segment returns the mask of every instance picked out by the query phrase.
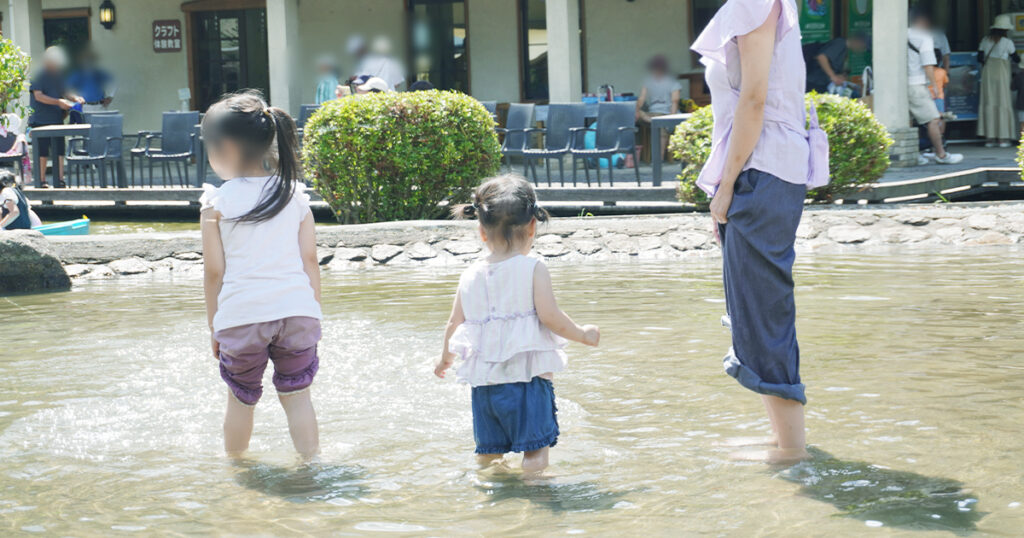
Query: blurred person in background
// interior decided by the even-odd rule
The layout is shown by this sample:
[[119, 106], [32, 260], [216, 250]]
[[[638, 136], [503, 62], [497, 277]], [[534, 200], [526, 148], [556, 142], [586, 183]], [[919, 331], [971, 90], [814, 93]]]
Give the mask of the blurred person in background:
[[328, 55], [322, 55], [317, 61], [317, 69], [319, 76], [315, 92], [314, 103], [318, 105], [337, 97], [337, 88], [339, 85], [337, 65], [332, 57]]
[[1018, 63], [1020, 59], [1013, 41], [1009, 39], [1008, 32], [1014, 28], [1010, 15], [1000, 15], [995, 18], [988, 35], [980, 42], [978, 49], [978, 60], [983, 66], [981, 74], [981, 89], [977, 130], [978, 136], [986, 138], [986, 147], [1010, 147], [1017, 134], [1017, 124], [1014, 112], [1011, 90], [1011, 62]]
[[[636, 120], [649, 125], [652, 117], [678, 113], [680, 101], [681, 84], [675, 76], [671, 74], [667, 58], [663, 55], [659, 54], [652, 57], [647, 64], [648, 75], [645, 81], [636, 104]], [[664, 133], [661, 137], [661, 147], [656, 149], [664, 156], [670, 138]], [[651, 148], [652, 157], [656, 148]]]
[[379, 77], [370, 77], [363, 84], [356, 86], [356, 94], [383, 93], [394, 91], [385, 80]]
[[866, 34], [859, 34], [846, 38], [837, 38], [824, 43], [810, 43], [802, 47], [807, 67], [807, 91], [816, 91], [820, 93], [828, 93], [830, 85], [841, 88], [847, 83], [846, 68], [849, 51], [862, 52], [867, 50], [869, 43]]
[[77, 65], [71, 72], [67, 80], [67, 86], [83, 98], [84, 102], [82, 108], [82, 112], [93, 112], [107, 110], [113, 98], [111, 90], [113, 78], [108, 72], [99, 66], [99, 57], [93, 50], [87, 48], [80, 54]]
[[349, 43], [349, 51], [357, 61], [354, 76], [367, 75], [383, 79], [392, 90], [398, 90], [401, 85], [405, 83], [404, 69], [401, 63], [391, 55], [392, 48], [390, 40], [385, 36], [376, 36], [368, 53], [364, 42], [360, 36], [353, 36]]
[[0, 173], [0, 230], [6, 230], [29, 229], [42, 223], [31, 209], [28, 200], [17, 185], [14, 174], [3, 169]]
[[[67, 56], [60, 46], [51, 46], [44, 51], [42, 59], [43, 67], [32, 79], [30, 86], [30, 106], [33, 111], [29, 119], [29, 126], [33, 128], [42, 126], [63, 124], [67, 112], [77, 104], [83, 104], [85, 99], [67, 90], [66, 82]], [[47, 163], [51, 143], [57, 144], [58, 162], [52, 164], [57, 167], [58, 186], [63, 186], [63, 155], [65, 151], [64, 139], [58, 138], [41, 138], [33, 144], [38, 144], [40, 157], [39, 162], [41, 177], [45, 177]], [[43, 187], [49, 186], [44, 182]]]

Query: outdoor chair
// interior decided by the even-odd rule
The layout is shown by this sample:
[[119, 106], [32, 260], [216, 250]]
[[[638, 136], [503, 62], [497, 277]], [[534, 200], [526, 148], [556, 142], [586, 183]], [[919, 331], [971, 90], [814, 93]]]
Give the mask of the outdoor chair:
[[[153, 168], [156, 163], [161, 164], [165, 186], [171, 178], [171, 164], [176, 169], [180, 186], [189, 186], [189, 164], [192, 158], [196, 156], [196, 126], [199, 122], [199, 111], [165, 112], [162, 118], [162, 130], [157, 132], [149, 131], [140, 131], [135, 145], [130, 151], [132, 185], [135, 185], [135, 159], [148, 160], [149, 166], [149, 186], [153, 188]], [[159, 139], [159, 147], [154, 147], [153, 142]], [[143, 165], [140, 161], [140, 173]], [[138, 183], [142, 186], [142, 179]]]
[[304, 134], [304, 127], [308, 120], [321, 106], [317, 104], [305, 104], [300, 106], [300, 112], [297, 123], [298, 135], [301, 139]]
[[106, 114], [94, 116], [90, 119], [90, 129], [87, 137], [77, 137], [70, 140], [67, 149], [65, 160], [66, 167], [75, 169], [74, 181], [78, 187], [85, 186], [82, 175], [84, 168], [89, 186], [96, 186], [95, 171], [99, 174], [99, 186], [104, 188], [108, 186], [108, 166], [112, 171], [112, 178], [117, 178], [117, 170], [122, 161], [122, 140], [123, 116]]
[[497, 101], [479, 101], [484, 107], [491, 115], [492, 117], [497, 118]]
[[26, 145], [22, 136], [12, 130], [6, 130], [5, 134], [0, 135], [0, 163], [11, 163], [13, 166], [20, 180], [24, 183], [23, 167], [23, 163], [27, 155]]
[[543, 143], [541, 148], [532, 148], [528, 147], [523, 150], [523, 156], [533, 176], [534, 183], [538, 183], [537, 172], [534, 164], [536, 159], [544, 159], [548, 185], [551, 186], [551, 172], [550, 161], [555, 158], [558, 162], [560, 184], [564, 186], [565, 179], [563, 157], [568, 154], [572, 148], [572, 130], [585, 127], [585, 107], [581, 102], [572, 104], [554, 104], [548, 105], [544, 129], [531, 129], [530, 131], [539, 132], [543, 137]]
[[512, 166], [511, 161], [511, 156], [523, 156], [524, 151], [532, 140], [532, 135], [534, 124], [534, 104], [514, 103], [509, 105], [505, 128], [498, 127], [494, 130], [500, 134], [505, 134], [501, 149], [502, 154], [506, 159], [510, 170]]
[[[597, 160], [597, 183], [601, 185], [599, 159], [603, 157], [608, 160], [609, 182], [613, 186], [614, 174], [613, 156], [622, 153], [635, 153], [635, 141], [637, 129], [635, 122], [635, 104], [630, 102], [601, 102], [598, 107], [596, 127], [571, 129], [571, 153], [573, 157], [573, 182], [576, 182], [577, 159], [583, 158], [587, 184], [590, 185], [589, 167], [588, 160], [592, 159]], [[595, 132], [595, 143], [593, 148], [584, 148], [583, 137], [587, 132]], [[636, 159], [634, 154], [634, 170], [638, 186], [641, 184]]]

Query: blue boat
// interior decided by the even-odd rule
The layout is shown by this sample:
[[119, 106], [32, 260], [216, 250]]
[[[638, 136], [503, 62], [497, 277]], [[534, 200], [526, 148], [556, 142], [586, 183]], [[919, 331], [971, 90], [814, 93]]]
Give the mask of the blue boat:
[[89, 235], [90, 220], [84, 217], [82, 219], [46, 224], [34, 227], [33, 230], [39, 231], [44, 235], [50, 236]]

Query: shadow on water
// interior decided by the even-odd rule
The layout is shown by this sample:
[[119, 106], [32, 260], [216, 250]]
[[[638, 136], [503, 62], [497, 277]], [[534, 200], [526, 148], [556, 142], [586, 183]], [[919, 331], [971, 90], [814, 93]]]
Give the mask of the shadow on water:
[[331, 502], [335, 504], [348, 504], [368, 495], [369, 490], [361, 483], [367, 473], [363, 467], [316, 464], [307, 464], [293, 468], [283, 467], [248, 461], [239, 461], [234, 464], [240, 469], [235, 479], [239, 485], [268, 495], [277, 496], [294, 503], [322, 502]]
[[953, 479], [930, 477], [911, 472], [886, 469], [864, 462], [839, 460], [827, 452], [811, 448], [813, 460], [796, 465], [780, 473], [781, 478], [801, 485], [800, 495], [831, 504], [841, 511], [839, 516], [852, 518], [887, 527], [915, 530], [940, 530], [963, 534], [976, 531], [976, 524], [985, 514], [974, 509], [977, 499], [965, 491], [962, 483]]
[[520, 474], [504, 474], [481, 477], [484, 481], [475, 486], [487, 496], [490, 502], [497, 503], [514, 499], [525, 500], [556, 513], [608, 510], [614, 507], [627, 493], [601, 490], [597, 485], [591, 482], [559, 483], [550, 478], [524, 480]]

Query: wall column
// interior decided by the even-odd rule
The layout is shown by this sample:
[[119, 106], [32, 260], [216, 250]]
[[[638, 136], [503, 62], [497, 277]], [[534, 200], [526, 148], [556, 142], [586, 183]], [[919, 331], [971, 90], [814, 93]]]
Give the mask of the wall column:
[[270, 85], [270, 96], [272, 105], [284, 110], [296, 118], [302, 101], [301, 86], [296, 79], [299, 73], [298, 58], [300, 58], [298, 30], [298, 0], [266, 0], [268, 54]]
[[[887, 128], [895, 141], [891, 151], [894, 166], [911, 166], [917, 164], [918, 149], [917, 132], [909, 124], [907, 38], [909, 0], [875, 0], [873, 4], [872, 37], [874, 86], [873, 101], [874, 114]], [[891, 51], [884, 55], [879, 51]]]
[[10, 36], [15, 45], [38, 62], [44, 50], [44, 42], [42, 12], [42, 0], [9, 0], [9, 7], [8, 12], [11, 19], [8, 24], [10, 31]]
[[548, 48], [548, 70], [549, 98], [552, 103], [580, 101], [582, 90], [581, 72], [582, 68], [579, 21], [579, 0], [546, 0], [546, 17]]

